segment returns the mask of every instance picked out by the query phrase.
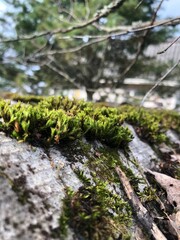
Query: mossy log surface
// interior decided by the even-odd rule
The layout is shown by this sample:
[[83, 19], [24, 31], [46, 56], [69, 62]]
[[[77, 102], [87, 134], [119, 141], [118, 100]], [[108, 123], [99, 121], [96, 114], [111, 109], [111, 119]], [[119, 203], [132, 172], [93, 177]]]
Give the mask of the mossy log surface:
[[0, 99], [0, 212], [0, 239], [4, 240], [59, 239], [89, 239], [95, 240], [116, 239], [159, 239], [153, 231], [158, 230], [163, 239], [178, 239], [180, 208], [179, 184], [180, 174], [179, 164], [180, 160], [180, 116], [177, 112], [161, 110], [152, 110], [128, 106], [122, 106], [115, 108], [109, 107], [102, 104], [95, 104], [58, 97], [23, 97], [15, 96], [13, 102]]

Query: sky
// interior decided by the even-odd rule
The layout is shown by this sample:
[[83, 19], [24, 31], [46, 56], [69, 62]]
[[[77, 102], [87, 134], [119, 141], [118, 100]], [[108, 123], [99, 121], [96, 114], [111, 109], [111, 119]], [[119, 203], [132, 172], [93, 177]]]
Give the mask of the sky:
[[161, 18], [173, 17], [177, 17], [180, 16], [180, 0], [165, 0], [163, 3], [163, 10], [160, 11], [160, 14]]
[[[161, 10], [159, 12], [160, 18], [164, 19], [169, 18], [171, 18], [180, 17], [180, 0], [165, 0], [163, 3]], [[180, 24], [178, 27], [178, 30], [175, 35], [177, 35], [178, 36], [180, 32]]]
[[[180, 16], [180, 0], [165, 0], [163, 3], [164, 8], [165, 9], [161, 10], [160, 14], [162, 18], [169, 17], [175, 17]], [[0, 0], [0, 10], [1, 12], [5, 11], [6, 7], [6, 3], [5, 2], [7, 1], [3, 0]]]

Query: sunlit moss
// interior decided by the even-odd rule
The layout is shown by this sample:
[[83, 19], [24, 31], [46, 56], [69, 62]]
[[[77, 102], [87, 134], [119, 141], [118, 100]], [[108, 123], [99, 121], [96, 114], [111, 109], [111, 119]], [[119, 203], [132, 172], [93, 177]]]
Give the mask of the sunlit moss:
[[[149, 202], [155, 200], [156, 194], [152, 188], [144, 188], [144, 191], [139, 192], [139, 184], [144, 179], [136, 177], [131, 169], [124, 165], [119, 156], [117, 148], [121, 147], [125, 150], [128, 144], [133, 138], [131, 131], [124, 124], [129, 123], [133, 125], [138, 135], [142, 138], [152, 143], [159, 143], [167, 140], [165, 133], [170, 128], [180, 133], [180, 115], [172, 111], [152, 110], [141, 108], [126, 106], [115, 108], [74, 100], [62, 97], [20, 97], [16, 96], [17, 104], [12, 104], [4, 100], [0, 100], [0, 129], [18, 140], [50, 144], [60, 144], [67, 140], [72, 143], [78, 142], [79, 151], [75, 145], [75, 152], [80, 151], [81, 155], [86, 157], [87, 161], [83, 165], [88, 168], [91, 180], [84, 174], [83, 170], [75, 169], [74, 171], [84, 185], [75, 192], [68, 189], [63, 208], [63, 213], [60, 219], [59, 236], [65, 234], [68, 226], [72, 228], [80, 239], [93, 239], [97, 240], [102, 239], [130, 239], [128, 227], [132, 224], [132, 215], [130, 205], [121, 198], [113, 188], [116, 184], [121, 191], [120, 181], [115, 169], [117, 166], [121, 168], [128, 178], [135, 192], [143, 202]], [[87, 140], [97, 139], [106, 144], [91, 151], [91, 145], [80, 140], [85, 136]], [[26, 200], [27, 195], [21, 195], [21, 200]], [[71, 141], [79, 139], [79, 141], [73, 142]], [[72, 147], [71, 154], [74, 154]]]
[[19, 102], [13, 105], [3, 100], [0, 101], [0, 116], [2, 119], [0, 125], [1, 129], [13, 137], [19, 140], [37, 141], [57, 144], [63, 139], [67, 139], [71, 140], [79, 138], [86, 135], [112, 145], [121, 146], [126, 144], [133, 139], [130, 131], [127, 127], [121, 126], [122, 122], [119, 117], [118, 119], [117, 110], [115, 114], [110, 113], [116, 110], [110, 110], [106, 112], [102, 109], [94, 109], [92, 104], [86, 103], [82, 101], [70, 101], [69, 99], [60, 97], [54, 98], [50, 97], [36, 103], [36, 105], [26, 104]]
[[127, 122], [134, 126], [138, 135], [145, 140], [153, 143], [156, 142], [163, 142], [167, 140], [165, 133], [167, 129], [173, 129], [178, 132], [180, 132], [180, 115], [177, 113], [172, 111], [152, 110], [130, 106], [124, 106], [117, 108], [99, 106], [95, 104], [76, 100], [70, 100], [65, 97], [37, 97], [33, 96], [21, 97], [17, 96], [13, 98], [20, 101], [16, 104], [12, 105], [4, 100], [0, 100], [0, 115], [1, 119], [0, 124], [0, 129], [19, 140], [25, 140], [32, 141], [36, 140], [40, 143], [42, 141], [51, 144], [57, 144], [64, 139], [72, 140], [86, 136], [90, 138], [94, 138], [113, 146], [126, 146], [133, 138], [131, 131], [122, 123]]

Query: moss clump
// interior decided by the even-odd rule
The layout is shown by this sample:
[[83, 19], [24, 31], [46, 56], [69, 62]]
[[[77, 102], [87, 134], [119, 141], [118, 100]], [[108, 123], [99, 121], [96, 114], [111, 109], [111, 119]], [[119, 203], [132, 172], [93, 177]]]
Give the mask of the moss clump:
[[172, 129], [179, 133], [180, 133], [180, 115], [178, 112], [172, 111], [154, 109], [150, 109], [140, 108], [132, 106], [123, 106], [119, 108], [119, 112], [125, 115], [124, 120], [131, 124], [135, 126], [137, 134], [143, 139], [151, 143], [159, 143], [163, 142], [167, 140], [165, 133], [168, 129]]
[[34, 104], [32, 103], [37, 103], [45, 98], [42, 96], [31, 95], [23, 96], [16, 94], [10, 94], [5, 96], [7, 97], [5, 98], [11, 99], [15, 101], [19, 101], [25, 103], [30, 103]]
[[118, 117], [117, 110], [113, 109], [103, 113], [103, 109], [94, 109], [92, 104], [86, 103], [82, 101], [71, 101], [66, 98], [59, 97], [55, 98], [50, 97], [40, 101], [39, 101], [37, 105], [26, 104], [19, 102], [17, 104], [11, 105], [2, 99], [0, 102], [0, 116], [2, 119], [0, 122], [0, 129], [4, 131], [19, 140], [23, 140], [34, 141], [58, 144], [62, 139], [67, 139], [71, 140], [79, 138], [85, 135], [101, 140], [103, 142], [116, 146], [124, 145], [133, 139], [130, 131], [127, 127], [123, 127], [120, 117]]
[[117, 195], [110, 192], [107, 187], [107, 183], [94, 178], [94, 185], [91, 185], [89, 180], [87, 178], [84, 186], [80, 188], [77, 192], [67, 191], [67, 195], [64, 201], [64, 212], [60, 219], [60, 233], [61, 237], [66, 234], [66, 227], [69, 226], [74, 229], [75, 232], [80, 238], [87, 239], [101, 240], [106, 239], [131, 239], [126, 228], [132, 224], [131, 215], [131, 210], [128, 204]]
[[154, 143], [166, 141], [165, 133], [167, 129], [171, 128], [180, 133], [180, 117], [178, 113], [172, 111], [150, 110], [129, 106], [123, 106], [119, 108], [103, 107], [99, 107], [91, 103], [87, 103], [83, 101], [72, 100], [62, 97], [20, 97], [16, 96], [15, 99], [21, 100], [16, 104], [12, 105], [4, 100], [0, 100], [0, 129], [19, 140], [23, 140], [34, 141], [58, 144], [62, 139], [76, 139], [85, 136], [102, 141], [112, 146], [124, 146], [131, 141], [133, 137], [129, 129], [122, 124], [126, 121], [134, 125], [139, 136], [148, 141]]

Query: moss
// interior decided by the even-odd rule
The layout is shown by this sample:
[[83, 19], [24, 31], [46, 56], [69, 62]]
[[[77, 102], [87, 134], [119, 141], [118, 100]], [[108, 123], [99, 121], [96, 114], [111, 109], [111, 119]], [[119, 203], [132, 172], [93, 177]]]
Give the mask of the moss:
[[111, 145], [118, 146], [126, 145], [130, 141], [132, 140], [132, 135], [130, 131], [127, 127], [123, 127], [121, 120], [118, 116], [115, 109], [110, 110], [106, 112], [102, 109], [94, 109], [91, 104], [80, 101], [71, 101], [66, 98], [59, 97], [55, 98], [50, 97], [38, 102], [35, 106], [30, 104], [26, 104], [19, 102], [13, 105], [2, 100], [0, 102], [0, 117], [3, 119], [0, 123], [0, 129], [19, 140], [38, 141], [38, 142], [58, 144], [63, 139], [73, 140], [80, 138], [85, 135], [94, 138]]
[[152, 201], [156, 201], [157, 199], [156, 189], [155, 189], [150, 186], [148, 186], [144, 188], [143, 191], [138, 193], [138, 197], [139, 197], [141, 202], [144, 203], [150, 202]]
[[29, 103], [34, 104], [32, 103], [37, 103], [45, 98], [42, 96], [31, 95], [23, 96], [16, 94], [10, 94], [12, 95], [7, 95], [6, 98], [11, 99], [15, 101], [19, 101], [25, 103]]
[[117, 149], [111, 148], [107, 146], [103, 146], [95, 150], [94, 155], [90, 155], [90, 153], [87, 157], [88, 159], [87, 166], [88, 164], [88, 169], [90, 169], [94, 172], [96, 172], [96, 175], [103, 181], [107, 181], [110, 183], [109, 184], [113, 183], [119, 184], [119, 178], [115, 170], [118, 165], [121, 168], [127, 176], [130, 181], [130, 182], [134, 188], [135, 191], [138, 191], [138, 184], [142, 182], [142, 178], [135, 176], [132, 170], [124, 165], [119, 156]]
[[[75, 172], [84, 185], [76, 193], [67, 188], [67, 194], [64, 200], [63, 213], [60, 219], [59, 236], [65, 236], [68, 225], [74, 230], [79, 239], [117, 239], [130, 239], [128, 227], [132, 224], [132, 213], [129, 204], [122, 199], [117, 193], [116, 187], [120, 188], [120, 181], [115, 169], [118, 166], [124, 171], [136, 193], [144, 203], [156, 200], [156, 194], [152, 188], [146, 187], [141, 193], [139, 189], [139, 184], [143, 182], [142, 178], [136, 177], [132, 170], [123, 163], [120, 158], [116, 148], [123, 147], [125, 155], [128, 144], [132, 139], [132, 132], [123, 124], [127, 122], [134, 125], [137, 133], [140, 137], [152, 143], [159, 143], [167, 140], [165, 134], [168, 129], [173, 129], [177, 132], [180, 132], [180, 119], [178, 113], [171, 111], [151, 110], [129, 106], [124, 106], [117, 108], [93, 105], [93, 104], [61, 97], [34, 98], [30, 97], [21, 98], [15, 97], [20, 101], [13, 105], [3, 100], [0, 100], [0, 129], [18, 140], [22, 141], [39, 142], [45, 144], [58, 144], [63, 152], [63, 144], [67, 141], [70, 143], [65, 147], [72, 150], [68, 154], [75, 155], [85, 156], [87, 160], [83, 167], [88, 168], [91, 177], [87, 177], [82, 170], [74, 168]], [[14, 191], [19, 192], [19, 199], [23, 204], [28, 201], [29, 196], [25, 191], [23, 185], [16, 182]], [[92, 145], [81, 140], [84, 135], [88, 140], [97, 139], [106, 144], [101, 147], [92, 147]], [[80, 157], [75, 160], [84, 163]], [[138, 168], [136, 160], [133, 165]]]
[[165, 134], [167, 130], [172, 129], [176, 131], [178, 133], [180, 133], [180, 115], [178, 112], [166, 110], [150, 109], [140, 108], [132, 106], [123, 106], [119, 108], [119, 113], [123, 113], [125, 115], [124, 119], [129, 123], [135, 126], [136, 131], [139, 136], [140, 137], [151, 143], [159, 143], [164, 142], [168, 140]]
[[[74, 230], [76, 235], [80, 239], [130, 239], [130, 231], [132, 223], [132, 214], [130, 204], [122, 199], [121, 195], [119, 192], [121, 187], [119, 178], [115, 169], [119, 165], [128, 177], [136, 193], [139, 193], [139, 184], [142, 180], [134, 175], [131, 169], [125, 166], [124, 165], [119, 156], [117, 149], [106, 146], [100, 147], [93, 147], [87, 142], [82, 142], [77, 145], [81, 146], [80, 153], [88, 159], [84, 164], [83, 170], [87, 168], [90, 173], [90, 179], [85, 173], [86, 171], [74, 168], [76, 174], [83, 184], [83, 186], [76, 193], [67, 188], [67, 195], [64, 201], [63, 213], [60, 219], [60, 223], [59, 236], [63, 237], [66, 233], [68, 226]], [[151, 201], [152, 197], [152, 193], [145, 198], [146, 194], [151, 192], [149, 189], [145, 189], [143, 193], [141, 193], [141, 198], [145, 201]], [[73, 147], [71, 147], [71, 152], [73, 156]], [[122, 192], [123, 199], [125, 197]]]
[[[107, 183], [103, 182], [98, 179], [94, 177], [94, 185], [90, 185], [90, 180], [86, 179], [84, 186], [82, 187], [76, 192], [71, 191], [68, 189], [64, 204], [64, 212], [60, 219], [60, 236], [62, 237], [66, 234], [67, 226], [69, 226], [74, 229], [79, 238], [88, 239], [100, 240], [101, 239], [117, 239], [121, 237], [121, 239], [126, 239], [130, 238], [127, 228], [131, 225], [131, 210], [128, 204], [117, 195], [110, 192], [107, 187]], [[86, 178], [85, 176], [82, 178]]]
[[165, 133], [167, 129], [173, 129], [179, 133], [180, 131], [180, 117], [178, 113], [171, 111], [151, 110], [129, 106], [124, 106], [116, 108], [100, 106], [82, 101], [72, 100], [62, 97], [45, 97], [25, 96], [27, 97], [14, 96], [13, 99], [20, 101], [16, 104], [12, 105], [6, 101], [0, 99], [0, 116], [2, 119], [0, 122], [0, 129], [19, 140], [23, 140], [34, 141], [52, 144], [58, 144], [60, 141], [65, 139], [72, 140], [80, 138], [84, 136], [94, 139], [98, 139], [107, 144], [113, 146], [125, 146], [133, 139], [132, 135], [129, 129], [123, 125], [125, 121], [135, 126], [136, 131], [140, 137], [152, 143], [159, 143], [167, 140]]
[[[119, 192], [120, 183], [115, 168], [116, 166], [121, 164], [118, 155], [117, 150], [104, 145], [104, 147], [99, 147], [94, 141], [92, 142], [84, 139], [73, 142], [70, 144], [60, 144], [61, 153], [68, 153], [67, 161], [68, 159], [74, 167], [72, 168], [83, 185], [75, 192], [68, 188], [66, 198], [65, 196], [63, 207], [63, 212], [60, 218], [59, 227], [53, 234], [54, 237], [62, 239], [66, 239], [65, 237], [68, 232], [69, 227], [73, 230], [77, 239], [130, 239], [130, 234], [132, 222], [132, 217], [131, 208], [128, 202], [125, 201]], [[116, 184], [117, 189], [113, 188]], [[112, 154], [110, 155], [110, 150]]]
[[180, 168], [179, 163], [177, 167], [175, 170], [175, 178], [179, 180], [180, 180]]

